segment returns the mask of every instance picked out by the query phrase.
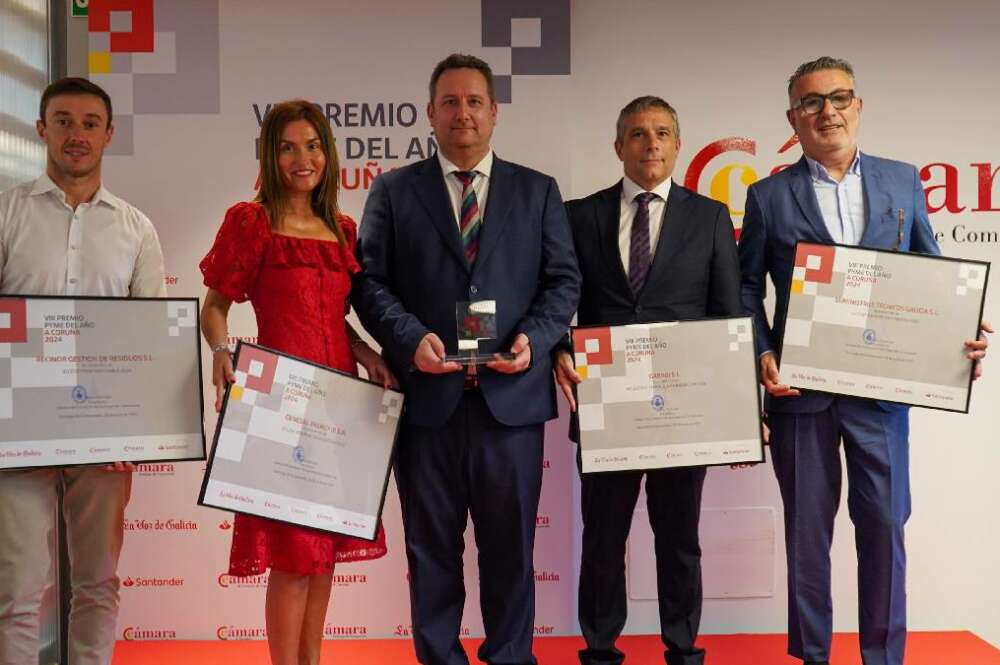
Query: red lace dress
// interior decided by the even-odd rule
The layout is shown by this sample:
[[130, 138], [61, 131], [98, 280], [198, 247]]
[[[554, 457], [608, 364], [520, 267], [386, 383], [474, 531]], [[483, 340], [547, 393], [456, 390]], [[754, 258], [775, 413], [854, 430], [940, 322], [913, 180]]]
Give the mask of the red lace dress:
[[[356, 364], [347, 339], [344, 317], [353, 274], [361, 270], [352, 253], [357, 239], [356, 223], [345, 215], [338, 218], [347, 240], [347, 249], [332, 241], [291, 237], [273, 233], [264, 207], [255, 203], [239, 203], [229, 209], [212, 248], [200, 264], [205, 285], [237, 303], [250, 300], [256, 314], [259, 344], [356, 375]], [[378, 558], [387, 553], [381, 524], [375, 543], [251, 516], [236, 515], [228, 573], [235, 576], [259, 575], [269, 567], [299, 574], [330, 573], [335, 563]]]

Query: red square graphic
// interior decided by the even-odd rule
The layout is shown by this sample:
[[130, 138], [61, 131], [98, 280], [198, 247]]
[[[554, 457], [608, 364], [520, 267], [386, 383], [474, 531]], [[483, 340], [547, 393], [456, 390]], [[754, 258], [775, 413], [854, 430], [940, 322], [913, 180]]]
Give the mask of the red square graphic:
[[154, 25], [153, 0], [90, 0], [88, 11], [88, 28], [90, 32], [111, 32], [111, 12], [131, 12], [132, 29], [130, 33], [112, 32], [110, 36], [110, 51], [119, 53], [140, 52], [154, 52]]
[[[240, 352], [237, 370], [247, 374], [245, 385], [246, 388], [267, 394], [271, 393], [279, 357], [269, 351], [249, 346], [242, 346]], [[252, 361], [258, 361], [264, 367], [258, 376], [250, 373]]]
[[[800, 243], [797, 248], [794, 265], [798, 267], [806, 268], [805, 272], [804, 281], [809, 282], [828, 284], [832, 282], [836, 249], [835, 246]], [[810, 257], [819, 257], [819, 268], [808, 268], [808, 261]]]
[[[577, 329], [573, 331], [574, 353], [586, 353], [586, 365], [604, 365], [613, 363], [611, 335], [611, 328], [605, 327], [601, 328], [593, 328]], [[598, 349], [587, 351], [588, 340], [596, 340]], [[593, 348], [593, 342], [590, 346]]]
[[6, 317], [0, 316], [0, 320], [9, 318], [8, 326], [0, 327], [0, 343], [27, 343], [27, 326], [26, 307], [27, 303], [25, 299], [1, 298], [0, 303], [0, 314], [6, 314]]

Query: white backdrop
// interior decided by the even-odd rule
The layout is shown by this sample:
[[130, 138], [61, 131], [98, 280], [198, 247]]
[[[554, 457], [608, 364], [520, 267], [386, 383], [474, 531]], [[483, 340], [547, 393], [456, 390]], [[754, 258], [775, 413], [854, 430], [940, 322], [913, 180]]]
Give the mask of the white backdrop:
[[[972, 0], [887, 2], [874, 12], [868, 2], [845, 0], [830, 8], [780, 0], [761, 6], [725, 0], [614, 3], [520, 0], [369, 2], [363, 4], [310, 0], [263, 3], [211, 0], [135, 1], [133, 10], [108, 12], [109, 0], [90, 0], [91, 21], [70, 18], [70, 67], [110, 88], [116, 105], [115, 155], [104, 160], [108, 187], [145, 211], [156, 224], [166, 253], [170, 295], [203, 296], [198, 267], [229, 204], [252, 197], [257, 170], [254, 142], [266, 103], [303, 96], [325, 107], [342, 152], [344, 211], [358, 219], [372, 173], [410, 163], [428, 151], [430, 129], [423, 112], [432, 65], [453, 50], [477, 54], [492, 64], [505, 91], [493, 144], [499, 155], [555, 175], [565, 198], [584, 196], [615, 181], [622, 171], [611, 147], [617, 111], [640, 93], [664, 96], [680, 113], [682, 149], [674, 177], [728, 203], [739, 225], [747, 184], [800, 157], [797, 146], [782, 150], [792, 133], [784, 118], [786, 79], [798, 63], [825, 54], [848, 58], [858, 70], [858, 92], [864, 99], [861, 146], [871, 153], [929, 166], [926, 181], [932, 206], [948, 206], [931, 216], [945, 254], [989, 261], [1000, 256], [1000, 186], [992, 174], [999, 164], [994, 85], [1000, 5]], [[999, 546], [996, 431], [1000, 370], [987, 363], [985, 378], [976, 384], [969, 416], [913, 410], [911, 456], [914, 512], [908, 526], [910, 628], [918, 630], [969, 629], [1000, 646], [1000, 628], [991, 611], [1000, 586], [994, 564]], [[128, 513], [120, 636], [129, 639], [234, 639], [263, 637], [263, 579], [240, 581], [225, 577], [231, 516], [194, 506], [204, 463], [149, 466], [138, 475]], [[784, 632], [785, 592], [780, 498], [768, 465], [747, 469], [711, 469], [704, 498], [705, 603], [703, 633]], [[547, 428], [546, 466], [537, 540], [538, 635], [575, 633], [575, 569], [579, 558], [578, 491], [564, 417]], [[398, 502], [391, 488], [384, 519], [391, 553], [380, 561], [339, 567], [327, 629], [329, 637], [407, 637], [409, 612]], [[650, 536], [640, 509], [629, 548], [630, 632], [657, 633]], [[844, 507], [838, 520], [834, 552], [835, 630], [857, 630], [853, 535]], [[470, 545], [466, 631], [481, 635], [473, 549]], [[255, 330], [250, 306], [233, 308], [231, 334], [252, 339]], [[995, 286], [989, 293], [985, 318], [999, 321]], [[718, 155], [701, 152], [718, 141]]]

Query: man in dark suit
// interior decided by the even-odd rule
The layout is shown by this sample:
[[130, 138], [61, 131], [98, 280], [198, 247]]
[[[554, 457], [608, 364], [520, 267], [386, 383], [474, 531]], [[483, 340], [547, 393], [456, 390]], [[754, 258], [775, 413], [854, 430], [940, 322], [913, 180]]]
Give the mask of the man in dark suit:
[[[542, 473], [543, 423], [557, 415], [549, 352], [565, 333], [578, 302], [580, 279], [562, 199], [553, 178], [497, 158], [489, 145], [497, 114], [491, 69], [476, 57], [453, 54], [437, 65], [431, 78], [428, 115], [439, 145], [437, 156], [378, 177], [370, 192], [361, 222], [358, 252], [364, 270], [356, 285], [355, 304], [362, 322], [379, 343], [408, 396], [395, 468], [402, 509], [409, 569], [414, 642], [418, 659], [426, 665], [463, 665], [469, 662], [458, 640], [465, 595], [462, 557], [467, 514], [472, 516], [479, 557], [481, 605], [486, 636], [477, 656], [490, 664], [523, 665], [536, 662], [531, 652], [534, 614], [533, 544]], [[497, 336], [483, 351], [513, 353], [512, 360], [497, 359], [478, 369], [443, 360], [457, 348], [456, 302], [496, 301]]]
[[[625, 178], [607, 189], [566, 204], [583, 279], [578, 325], [618, 325], [742, 314], [739, 298], [739, 271], [732, 222], [726, 206], [673, 183], [670, 178], [680, 146], [679, 129], [675, 110], [660, 97], [637, 97], [621, 110], [614, 147], [624, 166]], [[704, 662], [704, 651], [695, 646], [702, 604], [702, 591], [698, 526], [705, 467], [582, 474], [583, 547], [579, 591], [579, 621], [588, 647], [579, 653], [583, 665], [621, 664], [625, 655], [614, 646], [626, 620], [625, 547], [643, 476], [646, 480], [647, 505], [654, 534], [662, 640], [666, 646], [665, 659], [669, 665], [696, 665]], [[557, 352], [557, 380], [575, 412], [572, 385], [580, 382], [569, 351]]]
[[[912, 165], [859, 153], [857, 138], [863, 101], [856, 95], [853, 69], [845, 60], [823, 57], [800, 66], [789, 81], [787, 118], [797, 135], [805, 155], [796, 164], [749, 187], [739, 248], [744, 306], [755, 318], [762, 382], [765, 388], [773, 465], [783, 499], [788, 579], [789, 653], [811, 664], [828, 664], [832, 636], [831, 547], [835, 514], [840, 504], [841, 466], [839, 447], [843, 440], [849, 484], [848, 506], [855, 531], [858, 559], [860, 648], [864, 665], [902, 665], [906, 635], [904, 525], [910, 513], [908, 461], [908, 407], [865, 399], [801, 392], [781, 383], [778, 368], [796, 241], [837, 243], [933, 254], [940, 254], [930, 223], [919, 175]], [[772, 278], [776, 297], [774, 329], [769, 325], [764, 306], [767, 274]], [[965, 342], [967, 357], [976, 362], [985, 355], [986, 339]]]

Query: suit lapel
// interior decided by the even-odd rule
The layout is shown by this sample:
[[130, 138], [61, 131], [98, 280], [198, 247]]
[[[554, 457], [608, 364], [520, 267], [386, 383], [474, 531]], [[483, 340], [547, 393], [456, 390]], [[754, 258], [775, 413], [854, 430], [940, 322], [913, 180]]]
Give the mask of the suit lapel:
[[620, 180], [616, 185], [603, 191], [598, 200], [597, 219], [598, 234], [600, 247], [604, 262], [613, 278], [619, 283], [619, 290], [631, 299], [633, 295], [628, 278], [624, 270], [619, 243], [621, 209], [622, 181]]
[[484, 263], [497, 245], [507, 222], [508, 214], [515, 196], [516, 186], [516, 174], [511, 164], [494, 157], [492, 171], [489, 177], [489, 187], [482, 227], [480, 231], [479, 248], [475, 263], [478, 265]]
[[650, 269], [645, 284], [653, 282], [654, 275], [666, 269], [675, 253], [681, 249], [683, 235], [682, 230], [687, 213], [690, 198], [689, 193], [675, 182], [671, 182], [670, 188], [656, 248], [653, 254]]
[[[866, 225], [860, 242], [860, 246], [885, 246], [885, 241], [879, 242], [880, 231], [888, 215], [890, 221], [896, 221], [892, 217], [891, 198], [883, 180], [883, 174], [869, 158], [861, 153], [861, 170], [865, 204]], [[896, 226], [892, 226], [894, 231]]]
[[797, 163], [790, 167], [792, 179], [791, 189], [805, 219], [821, 242], [833, 243], [834, 241], [823, 220], [812, 183], [806, 158], [803, 156]]
[[468, 269], [468, 265], [465, 257], [457, 222], [449, 198], [439, 160], [435, 156], [424, 161], [422, 167], [412, 182], [415, 195], [425, 209], [430, 220], [441, 236], [444, 243], [460, 263]]

